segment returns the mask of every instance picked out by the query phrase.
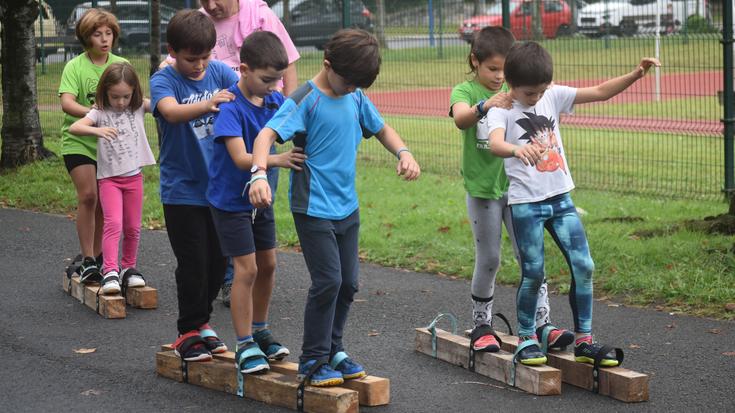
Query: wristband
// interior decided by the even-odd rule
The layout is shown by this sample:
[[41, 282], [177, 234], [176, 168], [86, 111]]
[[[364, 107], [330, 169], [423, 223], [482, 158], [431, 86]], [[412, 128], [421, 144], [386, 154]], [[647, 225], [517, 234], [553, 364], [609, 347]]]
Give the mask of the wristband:
[[261, 174], [257, 175], [252, 175], [250, 180], [249, 183], [251, 186], [255, 181], [260, 180], [267, 180], [267, 175], [265, 174]]
[[483, 99], [478, 102], [476, 106], [476, 116], [479, 120], [480, 119], [486, 115], [487, 113], [483, 108], [486, 101], [486, 100]]
[[403, 152], [408, 152], [410, 153], [409, 149], [405, 147], [401, 147], [396, 153], [395, 155], [400, 161], [400, 154]]
[[512, 157], [516, 157], [516, 152], [515, 154], [516, 148], [514, 148], [516, 147], [512, 148], [511, 153]]

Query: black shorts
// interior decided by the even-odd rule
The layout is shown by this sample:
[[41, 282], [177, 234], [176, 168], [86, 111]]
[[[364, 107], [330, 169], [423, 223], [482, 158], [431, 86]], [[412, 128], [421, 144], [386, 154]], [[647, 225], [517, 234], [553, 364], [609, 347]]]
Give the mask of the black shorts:
[[77, 154], [71, 154], [67, 155], [63, 155], [64, 163], [69, 174], [72, 170], [78, 166], [85, 165], [89, 164], [94, 166], [96, 171], [97, 166], [97, 162], [91, 158], [85, 155]]
[[252, 218], [252, 211], [240, 212], [229, 212], [210, 206], [210, 210], [220, 243], [222, 254], [227, 257], [233, 257], [247, 255], [260, 251], [276, 248], [275, 222], [273, 208], [257, 209], [254, 222]]

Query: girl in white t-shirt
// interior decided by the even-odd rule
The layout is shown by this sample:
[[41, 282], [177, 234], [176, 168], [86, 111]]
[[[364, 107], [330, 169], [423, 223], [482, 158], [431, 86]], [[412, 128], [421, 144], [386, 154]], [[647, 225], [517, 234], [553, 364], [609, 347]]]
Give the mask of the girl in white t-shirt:
[[[143, 98], [141, 86], [133, 67], [128, 63], [113, 63], [104, 71], [99, 81], [96, 93], [96, 106], [85, 117], [72, 124], [69, 131], [76, 135], [98, 136], [99, 140], [97, 147], [97, 175], [100, 201], [104, 218], [102, 245], [103, 257], [102, 293], [115, 294], [120, 292], [121, 284], [130, 287], [145, 287], [145, 281], [141, 273], [135, 269], [140, 234], [143, 200], [143, 179], [141, 167], [156, 164], [144, 130], [144, 114], [150, 111], [150, 101]], [[121, 233], [123, 233], [121, 266], [118, 266], [118, 247]]]

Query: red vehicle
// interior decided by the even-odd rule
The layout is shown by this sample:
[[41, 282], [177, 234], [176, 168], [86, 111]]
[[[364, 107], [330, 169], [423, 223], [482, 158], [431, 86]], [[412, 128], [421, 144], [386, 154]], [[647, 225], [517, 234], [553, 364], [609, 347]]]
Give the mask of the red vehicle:
[[[547, 39], [571, 34], [571, 25], [572, 17], [570, 8], [565, 0], [542, 0], [540, 10], [543, 35]], [[536, 1], [510, 1], [510, 19], [511, 31], [517, 39], [529, 39], [533, 38], [532, 16]], [[464, 20], [459, 30], [460, 37], [470, 43], [475, 33], [488, 26], [502, 26], [502, 4], [499, 0], [493, 5], [487, 8], [486, 14], [480, 15]]]

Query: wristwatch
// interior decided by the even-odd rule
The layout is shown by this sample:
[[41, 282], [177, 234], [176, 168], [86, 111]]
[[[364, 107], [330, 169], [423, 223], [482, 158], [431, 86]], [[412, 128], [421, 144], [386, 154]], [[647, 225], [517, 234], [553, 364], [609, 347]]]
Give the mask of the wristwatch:
[[266, 169], [265, 167], [253, 164], [250, 170], [250, 174], [254, 174], [260, 171], [266, 171]]

